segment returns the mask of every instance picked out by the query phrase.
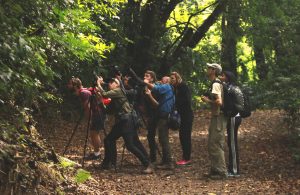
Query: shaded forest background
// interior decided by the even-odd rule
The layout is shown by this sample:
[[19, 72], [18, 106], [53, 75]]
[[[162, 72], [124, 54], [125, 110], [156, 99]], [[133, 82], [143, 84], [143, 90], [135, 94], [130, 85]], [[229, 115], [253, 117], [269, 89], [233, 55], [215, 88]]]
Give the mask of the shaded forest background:
[[[191, 88], [193, 95], [193, 102], [195, 110], [203, 106], [199, 98], [206, 90], [208, 85], [205, 75], [205, 66], [207, 62], [220, 62], [224, 69], [233, 71], [237, 76], [240, 84], [250, 92], [254, 109], [281, 109], [287, 113], [286, 121], [290, 128], [283, 130], [289, 132], [296, 147], [300, 141], [300, 116], [299, 112], [300, 100], [300, 12], [300, 0], [232, 0], [81, 0], [76, 1], [70, 0], [2, 0], [0, 4], [0, 144], [0, 163], [1, 172], [8, 173], [15, 168], [19, 154], [32, 151], [27, 147], [38, 147], [41, 155], [33, 157], [40, 160], [58, 162], [57, 156], [36, 141], [39, 135], [34, 127], [41, 119], [55, 120], [61, 118], [68, 120], [76, 120], [77, 113], [76, 99], [66, 90], [66, 83], [72, 75], [81, 77], [85, 86], [92, 86], [94, 74], [110, 76], [112, 66], [119, 66], [124, 74], [130, 66], [141, 76], [146, 69], [154, 70], [160, 76], [167, 74], [171, 71], [178, 71]], [[1, 185], [9, 180], [8, 175], [0, 173]], [[294, 159], [300, 161], [300, 150], [297, 146], [294, 152]]]

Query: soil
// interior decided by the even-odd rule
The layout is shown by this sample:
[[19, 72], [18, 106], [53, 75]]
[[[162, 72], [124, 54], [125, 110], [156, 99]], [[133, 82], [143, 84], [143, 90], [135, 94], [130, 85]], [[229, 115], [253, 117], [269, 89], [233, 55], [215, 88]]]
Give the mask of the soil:
[[[300, 194], [300, 165], [294, 161], [292, 152], [289, 147], [288, 128], [285, 123], [284, 113], [276, 110], [269, 111], [257, 111], [253, 113], [251, 117], [244, 119], [239, 130], [239, 140], [240, 162], [241, 175], [237, 178], [229, 178], [225, 180], [209, 180], [202, 176], [208, 172], [210, 164], [208, 157], [207, 146], [207, 131], [210, 117], [208, 111], [203, 111], [195, 113], [192, 136], [192, 162], [191, 166], [177, 167], [172, 171], [156, 170], [154, 174], [148, 175], [141, 174], [142, 167], [139, 162], [132, 154], [125, 150], [122, 163], [123, 141], [121, 137], [117, 142], [118, 150], [118, 165], [116, 170], [102, 170], [99, 168], [100, 160], [86, 162], [84, 168], [91, 173], [94, 180], [89, 180], [84, 183], [66, 190], [66, 194]], [[67, 142], [70, 137], [76, 123], [72, 123], [64, 121], [58, 121], [50, 124], [44, 123], [40, 123], [41, 132], [48, 142], [53, 145], [55, 150], [58, 154], [62, 153]], [[82, 123], [79, 127], [65, 157], [80, 162], [82, 157], [86, 131], [86, 124]], [[174, 160], [179, 160], [181, 156], [181, 148], [177, 131], [170, 131], [170, 139]], [[140, 129], [140, 138], [147, 149], [146, 130]], [[225, 148], [227, 162], [227, 145]], [[89, 147], [87, 151], [92, 151]], [[103, 148], [101, 153], [104, 154]]]

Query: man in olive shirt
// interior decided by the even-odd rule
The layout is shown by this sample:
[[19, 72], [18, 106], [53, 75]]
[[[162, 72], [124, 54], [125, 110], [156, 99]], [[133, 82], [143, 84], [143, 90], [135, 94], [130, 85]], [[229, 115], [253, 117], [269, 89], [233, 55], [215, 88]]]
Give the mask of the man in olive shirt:
[[120, 81], [115, 78], [111, 79], [109, 83], [109, 91], [104, 91], [101, 86], [103, 83], [103, 79], [99, 77], [98, 82], [98, 89], [102, 96], [107, 98], [111, 98], [112, 109], [115, 116], [115, 123], [110, 132], [106, 137], [104, 141], [105, 155], [101, 166], [105, 169], [109, 169], [111, 165], [116, 166], [117, 156], [116, 144], [116, 140], [123, 136], [126, 148], [138, 158], [144, 166], [145, 168], [142, 173], [148, 174], [153, 173], [153, 169], [148, 157], [148, 155], [144, 147], [140, 141], [137, 132], [137, 130], [134, 124], [134, 118], [132, 114], [133, 109], [130, 105], [124, 91], [120, 87]]
[[207, 64], [208, 68], [207, 69], [207, 75], [210, 81], [212, 81], [212, 85], [208, 96], [201, 96], [201, 100], [211, 105], [211, 119], [209, 128], [208, 143], [208, 151], [211, 163], [210, 173], [207, 175], [212, 179], [223, 179], [227, 177], [227, 173], [225, 161], [224, 148], [225, 137], [226, 119], [222, 111], [221, 112], [221, 107], [223, 103], [223, 97], [224, 93], [223, 90], [223, 86], [217, 77], [222, 71], [222, 67], [218, 64], [215, 63], [211, 64]]

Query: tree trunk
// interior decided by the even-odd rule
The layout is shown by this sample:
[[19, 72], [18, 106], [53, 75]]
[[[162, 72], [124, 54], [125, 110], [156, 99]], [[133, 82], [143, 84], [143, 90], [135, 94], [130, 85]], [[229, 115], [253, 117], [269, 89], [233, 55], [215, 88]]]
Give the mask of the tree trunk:
[[169, 17], [171, 12], [175, 9], [176, 5], [183, 0], [173, 0], [169, 1], [161, 0], [149, 0], [146, 4], [141, 10], [140, 15], [141, 21], [139, 25], [140, 27], [140, 34], [134, 38], [134, 49], [133, 56], [134, 62], [132, 63], [137, 73], [141, 75], [145, 70], [150, 69], [154, 69], [159, 66], [159, 60], [158, 58], [161, 54], [159, 47], [161, 39], [166, 31], [165, 25], [167, 20]]
[[259, 44], [255, 38], [253, 40], [254, 55], [256, 63], [256, 70], [259, 80], [266, 80], [267, 78], [268, 70], [268, 66], [265, 61], [265, 55], [264, 57], [263, 47]]
[[236, 75], [237, 75], [237, 47], [236, 49], [237, 44], [237, 40], [240, 38], [241, 34], [241, 30], [239, 26], [240, 13], [241, 9], [240, 0], [237, 0], [233, 1], [229, 1], [226, 11], [223, 15], [222, 22], [222, 44], [221, 61], [222, 67], [224, 70], [228, 70], [232, 72]]
[[140, 20], [140, 4], [137, 2], [133, 0], [128, 0], [128, 4], [124, 12], [124, 16], [123, 14], [124, 20], [124, 32], [130, 41], [127, 45], [126, 52], [127, 59], [128, 63], [128, 65], [132, 66], [133, 63], [134, 65], [135, 58], [134, 60], [134, 56], [136, 56], [135, 42], [134, 41], [139, 37], [140, 31], [140, 25], [139, 25], [141, 21]]
[[126, 47], [128, 58], [131, 66], [140, 76], [146, 69], [151, 69], [156, 71], [162, 75], [169, 73], [171, 66], [175, 64], [177, 59], [184, 53], [184, 48], [190, 47], [193, 48], [199, 43], [211, 26], [217, 21], [218, 17], [222, 12], [227, 0], [216, 0], [217, 5], [211, 14], [195, 32], [188, 30], [182, 38], [176, 48], [171, 50], [174, 52], [167, 56], [162, 57], [161, 41], [166, 31], [166, 23], [172, 12], [179, 3], [184, 0], [148, 0], [146, 4], [141, 7], [140, 1], [129, 0], [127, 6], [128, 12], [124, 13], [126, 20], [132, 20], [124, 23], [124, 27], [129, 26], [125, 34], [132, 42], [128, 44], [127, 49]]

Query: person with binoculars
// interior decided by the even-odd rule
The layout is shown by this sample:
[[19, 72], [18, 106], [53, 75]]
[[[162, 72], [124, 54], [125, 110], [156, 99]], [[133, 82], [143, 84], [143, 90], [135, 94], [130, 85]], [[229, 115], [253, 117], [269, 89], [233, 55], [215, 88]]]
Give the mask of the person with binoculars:
[[101, 164], [101, 168], [106, 169], [110, 169], [113, 165], [115, 168], [117, 160], [117, 155], [116, 142], [121, 136], [124, 140], [126, 148], [138, 158], [141, 162], [144, 167], [142, 173], [147, 174], [153, 173], [153, 168], [146, 151], [139, 139], [136, 126], [135, 125], [135, 119], [133, 114], [133, 109], [131, 105], [130, 105], [126, 96], [126, 92], [120, 86], [120, 81], [116, 78], [110, 79], [108, 85], [109, 91], [104, 91], [101, 85], [104, 84], [103, 78], [99, 77], [97, 81], [97, 89], [100, 94], [106, 98], [111, 98], [112, 112], [115, 117], [115, 123], [112, 128], [110, 132], [104, 140], [105, 155], [103, 160]]

